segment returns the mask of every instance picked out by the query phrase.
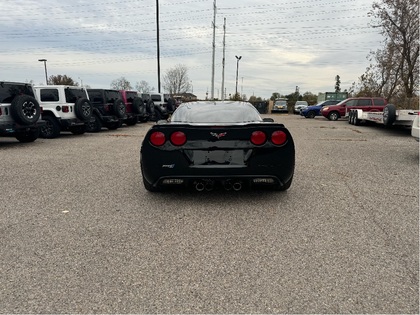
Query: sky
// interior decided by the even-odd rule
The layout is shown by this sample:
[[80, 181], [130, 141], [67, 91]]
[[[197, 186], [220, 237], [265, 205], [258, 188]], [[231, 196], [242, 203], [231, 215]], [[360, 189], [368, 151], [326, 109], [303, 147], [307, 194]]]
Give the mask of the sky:
[[[157, 2], [159, 10], [159, 36], [161, 92], [166, 92], [163, 87], [163, 77], [168, 70], [180, 64], [187, 68], [192, 92], [201, 100], [212, 94], [212, 73], [214, 72], [214, 98], [222, 97], [222, 81], [224, 77], [225, 95], [234, 94], [236, 90], [248, 98], [253, 95], [267, 100], [275, 92], [285, 95], [298, 91], [302, 94], [308, 91], [315, 94], [334, 90], [336, 75], [340, 76], [341, 90], [348, 89], [364, 73], [369, 63], [367, 57], [370, 52], [381, 48], [383, 39], [378, 30], [370, 25], [374, 22], [369, 15], [373, 0], [205, 0], [23, 0], [0, 0], [0, 81], [45, 83], [44, 63], [37, 60], [46, 59], [47, 75], [67, 75], [81, 85], [88, 85], [92, 88], [110, 88], [111, 81], [124, 77], [135, 87], [136, 83], [144, 80], [158, 92], [157, 43]], [[215, 25], [214, 68], [213, 63], [213, 22], [215, 18]]]

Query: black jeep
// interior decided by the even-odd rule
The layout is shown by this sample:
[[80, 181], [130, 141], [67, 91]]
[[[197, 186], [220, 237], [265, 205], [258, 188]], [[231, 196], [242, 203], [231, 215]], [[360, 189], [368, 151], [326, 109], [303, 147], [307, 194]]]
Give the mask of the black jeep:
[[121, 126], [126, 118], [126, 107], [121, 97], [119, 90], [107, 89], [87, 89], [90, 101], [93, 106], [93, 113], [92, 117], [94, 117], [88, 126], [88, 132], [97, 132], [101, 130], [103, 126], [110, 130], [114, 130]]
[[34, 92], [31, 84], [26, 83], [8, 82], [0, 81], [0, 136], [10, 136], [14, 137], [21, 142], [34, 142], [39, 136], [39, 128], [45, 124], [44, 120], [40, 120], [41, 108], [38, 102], [35, 98]]

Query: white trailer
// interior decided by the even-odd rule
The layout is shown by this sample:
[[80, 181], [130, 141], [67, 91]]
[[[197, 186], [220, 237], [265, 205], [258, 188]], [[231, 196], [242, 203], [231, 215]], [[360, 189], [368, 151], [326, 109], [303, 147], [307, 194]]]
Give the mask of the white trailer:
[[415, 118], [418, 114], [418, 110], [399, 110], [392, 104], [387, 104], [383, 111], [373, 112], [366, 112], [360, 109], [352, 109], [345, 114], [347, 115], [349, 124], [355, 125], [359, 125], [363, 121], [367, 122], [368, 121], [373, 122], [384, 125], [388, 127], [395, 125], [411, 127]]

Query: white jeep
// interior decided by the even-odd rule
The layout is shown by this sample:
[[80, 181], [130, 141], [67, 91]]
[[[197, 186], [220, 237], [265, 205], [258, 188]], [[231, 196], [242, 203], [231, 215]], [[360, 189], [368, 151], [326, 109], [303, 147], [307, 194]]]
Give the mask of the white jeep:
[[55, 138], [59, 136], [61, 131], [69, 131], [74, 134], [81, 134], [85, 133], [87, 129], [87, 124], [91, 121], [93, 108], [88, 96], [86, 89], [77, 86], [57, 85], [48, 85], [44, 86], [34, 86], [35, 96], [43, 110], [42, 114], [42, 118], [47, 124], [40, 128], [40, 135], [44, 138]]
[[152, 121], [156, 121], [164, 119], [166, 119], [169, 117], [169, 113], [167, 109], [167, 99], [166, 99], [164, 94], [160, 93], [143, 93], [142, 97], [146, 105], [147, 111], [149, 114], [149, 120]]

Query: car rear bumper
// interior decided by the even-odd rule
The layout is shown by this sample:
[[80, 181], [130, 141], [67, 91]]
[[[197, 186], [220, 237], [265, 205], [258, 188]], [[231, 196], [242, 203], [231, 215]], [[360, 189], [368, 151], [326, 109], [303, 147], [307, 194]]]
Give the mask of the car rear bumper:
[[[216, 164], [208, 165], [200, 162], [194, 165], [185, 157], [188, 153], [181, 154], [173, 152], [165, 152], [164, 159], [159, 158], [148, 150], [141, 154], [140, 164], [143, 178], [154, 187], [169, 185], [175, 185], [194, 186], [198, 183], [203, 183], [210, 182], [214, 184], [223, 186], [230, 185], [229, 182], [247, 186], [260, 185], [284, 185], [293, 177], [295, 164], [294, 148], [290, 145], [283, 148], [281, 155], [278, 151], [258, 156], [254, 156], [245, 162], [240, 162], [239, 154], [235, 156], [233, 153], [230, 157], [235, 163], [231, 165], [223, 164]], [[266, 161], [276, 161], [272, 163]]]
[[193, 176], [183, 176], [175, 177], [167, 176], [159, 178], [153, 185], [153, 187], [170, 187], [178, 186], [187, 187], [192, 187], [199, 191], [207, 190], [208, 191], [212, 190], [217, 187], [227, 190], [233, 190], [238, 191], [245, 187], [262, 186], [281, 186], [286, 185], [287, 182], [291, 180], [292, 176], [291, 176], [286, 180], [282, 180], [275, 176], [263, 175], [257, 176], [259, 175], [248, 176], [244, 175], [228, 176], [199, 176], [195, 175]]
[[65, 128], [68, 128], [73, 127], [86, 125], [86, 122], [84, 122], [78, 119], [61, 119], [60, 121], [61, 125]]
[[44, 120], [38, 120], [35, 124], [27, 125], [21, 125], [14, 122], [1, 122], [0, 125], [0, 135], [2, 136], [6, 136], [10, 135], [11, 136], [19, 132], [28, 132], [35, 131], [40, 127], [41, 127], [47, 124]]

